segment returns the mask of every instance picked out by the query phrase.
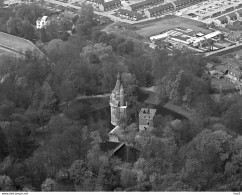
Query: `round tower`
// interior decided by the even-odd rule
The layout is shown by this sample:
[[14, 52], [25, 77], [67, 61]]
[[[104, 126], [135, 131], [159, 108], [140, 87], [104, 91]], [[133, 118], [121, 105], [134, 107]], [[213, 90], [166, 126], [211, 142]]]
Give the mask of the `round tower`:
[[120, 122], [120, 118], [123, 117], [121, 118], [125, 117], [126, 113], [126, 111], [127, 105], [124, 105], [124, 90], [122, 85], [121, 84], [121, 77], [119, 73], [118, 72], [117, 79], [115, 87], [112, 92], [110, 98], [111, 116], [111, 124], [115, 126], [118, 126]]

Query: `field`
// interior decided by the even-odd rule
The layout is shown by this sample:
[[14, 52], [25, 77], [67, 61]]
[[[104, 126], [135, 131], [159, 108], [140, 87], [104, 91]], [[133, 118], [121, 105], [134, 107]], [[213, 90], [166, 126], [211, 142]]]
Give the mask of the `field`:
[[24, 53], [26, 51], [33, 51], [38, 52], [35, 54], [37, 54], [41, 57], [45, 56], [44, 55], [35, 45], [28, 41], [24, 39], [14, 36], [1, 32], [0, 33], [0, 54], [5, 53], [7, 53], [7, 55], [16, 56], [16, 54], [20, 53]]
[[236, 89], [235, 84], [234, 84], [231, 82], [225, 79], [220, 79], [212, 78], [211, 81], [211, 86], [213, 90], [219, 93], [220, 91], [220, 85], [221, 87], [222, 92], [229, 92], [236, 91]]
[[212, 32], [212, 31], [205, 28], [205, 24], [201, 22], [193, 20], [186, 18], [179, 17], [171, 15], [169, 15], [162, 18], [157, 19], [157, 20], [141, 22], [142, 23], [135, 24], [128, 26], [127, 27], [146, 37], [150, 37], [151, 36], [156, 35], [166, 30], [178, 27], [188, 28], [199, 32], [206, 33]]
[[2, 32], [0, 32], [0, 45], [2, 45], [11, 49], [19, 51], [33, 50], [36, 49], [34, 46], [27, 41], [23, 39], [19, 38], [15, 36], [10, 35]]

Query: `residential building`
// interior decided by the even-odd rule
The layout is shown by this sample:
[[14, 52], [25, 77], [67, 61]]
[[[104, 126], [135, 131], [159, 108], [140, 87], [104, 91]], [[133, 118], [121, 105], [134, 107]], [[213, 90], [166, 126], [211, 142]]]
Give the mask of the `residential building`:
[[194, 5], [203, 1], [205, 0], [178, 0], [173, 2], [175, 6], [176, 11], [190, 6]]
[[102, 11], [108, 11], [116, 9], [120, 7], [121, 7], [121, 0], [113, 0], [108, 2], [104, 2], [101, 4], [99, 4], [99, 10]]
[[156, 112], [156, 109], [144, 108], [143, 107], [140, 111], [139, 116], [139, 131], [141, 131], [152, 130], [153, 126], [153, 119]]
[[144, 17], [140, 14], [134, 11], [130, 11], [125, 9], [119, 9], [117, 12], [117, 13], [120, 17], [125, 18], [131, 20], [137, 21], [143, 18]]
[[175, 11], [175, 7], [173, 3], [167, 3], [162, 5], [161, 5], [157, 7], [152, 8], [152, 9], [145, 10], [144, 13], [149, 17], [156, 17], [161, 15], [164, 14], [174, 11]]
[[204, 70], [207, 72], [211, 72], [209, 71], [213, 70], [215, 65], [212, 63], [207, 63], [207, 64], [204, 68]]
[[36, 22], [36, 28], [39, 29], [45, 28], [46, 26], [49, 22], [47, 19], [48, 19], [48, 16], [42, 16], [44, 17], [39, 17]]
[[146, 8], [148, 8], [152, 6], [158, 5], [165, 2], [163, 1], [165, 0], [144, 0], [146, 1], [142, 1], [128, 6], [127, 9], [131, 11], [135, 11], [140, 10]]

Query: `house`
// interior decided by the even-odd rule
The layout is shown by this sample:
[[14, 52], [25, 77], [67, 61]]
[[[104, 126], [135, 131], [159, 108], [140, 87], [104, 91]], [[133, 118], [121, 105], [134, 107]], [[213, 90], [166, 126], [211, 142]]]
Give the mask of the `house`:
[[144, 17], [140, 14], [134, 11], [130, 11], [125, 9], [119, 9], [117, 12], [120, 17], [125, 18], [131, 20], [137, 21], [143, 18]]
[[228, 19], [228, 24], [233, 25], [233, 23], [237, 21], [237, 15], [234, 11], [233, 13], [231, 13], [226, 16]]
[[144, 14], [145, 13], [148, 17], [154, 17], [159, 16], [166, 13], [171, 12], [175, 10], [175, 7], [173, 3], [166, 3], [166, 4], [156, 7], [155, 7], [151, 9], [145, 10]]
[[228, 68], [223, 65], [219, 65], [218, 67], [217, 65], [214, 69], [224, 74], [225, 75], [227, 75], [229, 70], [229, 68]]
[[207, 64], [204, 68], [205, 71], [208, 72], [214, 69], [215, 64], [213, 63], [207, 63]]
[[50, 22], [46, 19], [48, 19], [48, 16], [44, 16], [41, 18], [40, 16], [36, 21], [36, 27], [37, 29], [41, 29], [45, 27], [46, 27], [46, 25]]
[[102, 11], [108, 11], [116, 9], [120, 7], [121, 7], [121, 0], [113, 0], [108, 2], [104, 2], [101, 4], [99, 4], [99, 10]]
[[223, 26], [227, 24], [228, 24], [229, 20], [226, 16], [222, 16], [214, 20], [214, 24], [218, 26]]
[[224, 78], [224, 74], [221, 72], [217, 70], [211, 70], [210, 72], [209, 70], [209, 75], [210, 73], [211, 77], [219, 79]]
[[139, 131], [141, 131], [152, 130], [153, 126], [153, 119], [156, 112], [156, 109], [145, 108], [141, 108], [139, 115]]

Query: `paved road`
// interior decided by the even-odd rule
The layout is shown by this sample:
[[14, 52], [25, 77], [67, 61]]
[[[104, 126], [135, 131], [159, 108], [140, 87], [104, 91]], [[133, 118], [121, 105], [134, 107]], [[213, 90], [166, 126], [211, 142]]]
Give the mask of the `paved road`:
[[[111, 14], [112, 13], [102, 12], [94, 11], [95, 14], [103, 16], [108, 17], [112, 20], [114, 21], [118, 21], [133, 24], [131, 23], [135, 23], [135, 21], [125, 20], [127, 19], [122, 19]], [[52, 3], [58, 5], [69, 7], [74, 8], [79, 10], [80, 9], [82, 8], [80, 6], [76, 6], [70, 3], [66, 3], [54, 0], [44, 0], [47, 2]]]
[[[125, 19], [123, 19], [119, 17], [112, 15], [114, 12], [114, 10], [109, 12], [104, 12], [94, 11], [95, 14], [102, 16], [109, 17], [111, 20], [116, 21], [124, 22], [130, 24], [134, 24], [147, 21], [154, 20], [155, 18], [155, 17], [150, 18], [146, 18], [138, 21], [134, 21]], [[58, 5], [74, 8], [79, 10], [82, 7], [74, 5], [70, 3], [66, 3], [55, 0], [44, 0], [44, 1]], [[159, 17], [156, 18], [160, 18], [161, 18], [167, 15], [170, 15], [170, 13], [163, 15]]]
[[218, 50], [209, 52], [204, 55], [204, 57], [207, 57], [212, 55], [217, 54], [221, 52], [229, 50], [235, 48], [242, 46], [242, 43], [238, 43], [238, 44], [228, 47]]

